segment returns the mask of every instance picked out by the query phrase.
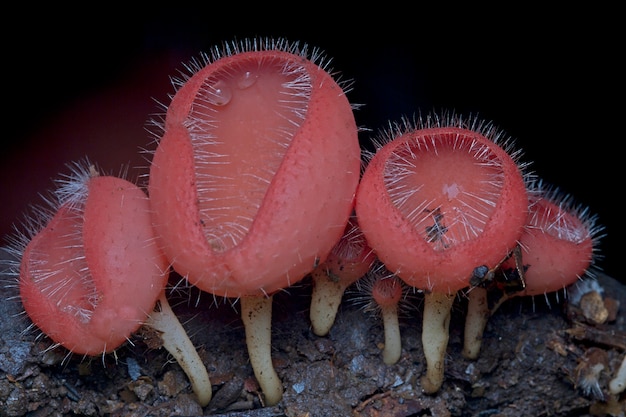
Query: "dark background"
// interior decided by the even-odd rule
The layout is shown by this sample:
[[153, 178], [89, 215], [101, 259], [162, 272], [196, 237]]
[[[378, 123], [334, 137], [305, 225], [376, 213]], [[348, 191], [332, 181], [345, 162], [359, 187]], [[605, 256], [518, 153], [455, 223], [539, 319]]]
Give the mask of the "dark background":
[[[108, 172], [116, 173], [124, 166], [148, 166], [140, 147], [149, 147], [152, 139], [146, 129], [147, 120], [160, 110], [155, 101], [168, 103], [168, 93], [173, 92], [168, 76], [176, 75], [184, 63], [224, 41], [260, 36], [283, 37], [321, 48], [344, 80], [354, 80], [348, 98], [365, 106], [356, 112], [357, 124], [374, 132], [405, 115], [444, 109], [492, 121], [514, 139], [537, 174], [573, 196], [597, 216], [607, 235], [600, 240], [598, 265], [616, 279], [626, 282], [618, 267], [624, 230], [622, 202], [621, 143], [624, 138], [622, 93], [623, 41], [618, 37], [617, 10], [582, 8], [552, 11], [533, 8], [484, 9], [452, 6], [428, 7], [416, 4], [409, 8], [386, 3], [371, 7], [337, 8], [303, 3], [301, 8], [262, 5], [250, 6], [239, 3], [217, 9], [189, 4], [170, 5], [165, 9], [145, 9], [134, 12], [118, 8], [20, 10], [5, 16], [3, 62], [4, 129], [0, 162], [0, 184], [4, 197], [0, 207], [0, 236], [11, 232], [11, 224], [20, 222], [31, 203], [39, 203], [38, 194], [50, 189], [57, 174], [69, 172], [64, 165], [87, 156]], [[363, 131], [360, 138], [365, 142], [372, 134]]]

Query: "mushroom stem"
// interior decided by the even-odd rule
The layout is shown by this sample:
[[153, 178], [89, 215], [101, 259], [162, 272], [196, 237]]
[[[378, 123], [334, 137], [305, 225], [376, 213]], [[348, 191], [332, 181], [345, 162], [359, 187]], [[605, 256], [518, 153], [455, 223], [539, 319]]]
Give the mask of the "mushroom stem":
[[313, 285], [310, 310], [310, 318], [313, 332], [318, 336], [324, 336], [328, 334], [334, 322], [344, 294], [347, 288], [367, 273], [376, 257], [367, 242], [359, 227], [355, 216], [351, 216], [348, 221], [342, 236], [332, 249], [325, 261], [315, 267], [311, 273]]
[[421, 383], [423, 391], [428, 394], [436, 393], [440, 388], [443, 382], [445, 365], [445, 355], [447, 348], [449, 337], [449, 327], [451, 315], [451, 310], [455, 295], [441, 292], [425, 293], [424, 302], [422, 337], [422, 343], [427, 366], [426, 373], [421, 379]]
[[468, 303], [464, 334], [464, 344], [462, 353], [463, 357], [473, 360], [478, 358], [481, 348], [484, 330], [491, 314], [488, 304], [487, 293], [487, 289], [482, 287], [474, 287], [467, 293], [468, 299]]
[[626, 386], [626, 356], [624, 356], [620, 366], [613, 379], [609, 380], [609, 390], [612, 394], [617, 395], [621, 394], [625, 390]]
[[317, 270], [313, 274], [313, 284], [312, 299], [310, 309], [310, 316], [313, 332], [318, 336], [324, 336], [328, 334], [333, 325], [344, 293], [349, 283], [340, 280], [334, 281], [327, 273]]
[[167, 298], [164, 290], [161, 294], [158, 300], [158, 310], [153, 311], [144, 324], [161, 332], [161, 339], [164, 347], [176, 360], [188, 377], [199, 403], [202, 407], [206, 406], [210, 401], [212, 397], [212, 387], [206, 367], [203, 363], [189, 337], [179, 320], [172, 310]]
[[241, 315], [245, 330], [247, 347], [250, 360], [254, 373], [264, 395], [266, 405], [271, 406], [275, 405], [282, 399], [283, 391], [282, 383], [279, 378], [272, 364], [271, 351], [271, 328], [272, 308], [273, 296], [245, 296], [240, 298], [241, 306]]
[[401, 337], [399, 328], [398, 311], [397, 303], [394, 305], [382, 306], [381, 311], [384, 329], [384, 339], [383, 360], [385, 364], [390, 365], [395, 364], [400, 359], [401, 353]]

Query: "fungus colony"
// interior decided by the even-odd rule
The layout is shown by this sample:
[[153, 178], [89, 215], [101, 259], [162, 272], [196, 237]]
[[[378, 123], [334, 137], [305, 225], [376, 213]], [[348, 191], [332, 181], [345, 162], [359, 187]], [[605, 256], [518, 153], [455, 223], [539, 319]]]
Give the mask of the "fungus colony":
[[[334, 322], [345, 289], [364, 279], [384, 318], [385, 338], [384, 363], [397, 363], [401, 353], [397, 306], [407, 287], [424, 294], [422, 341], [427, 370], [421, 381], [422, 392], [435, 395], [442, 385], [451, 307], [458, 294], [468, 297], [464, 356], [478, 358], [482, 333], [490, 312], [486, 299], [488, 291], [505, 288], [503, 300], [559, 290], [591, 274], [601, 228], [585, 209], [571, 205], [571, 199], [559, 197], [528, 172], [511, 140], [490, 123], [445, 112], [393, 123], [374, 140], [375, 150], [367, 152], [360, 147], [352, 106], [346, 96], [346, 86], [334, 78], [321, 51], [283, 39], [246, 39], [217, 48], [188, 64], [189, 75], [174, 80], [175, 91], [162, 119], [153, 123], [159, 130], [145, 191], [124, 178], [100, 174], [89, 161], [76, 163], [32, 224], [12, 239], [9, 246], [19, 261], [11, 263], [25, 311], [37, 328], [70, 352], [93, 357], [115, 351], [143, 324], [161, 332], [164, 344], [187, 373], [200, 405], [207, 405], [212, 395], [208, 373], [168, 304], [165, 289], [170, 270], [176, 271], [199, 290], [239, 302], [250, 362], [267, 406], [279, 403], [284, 389], [271, 361], [271, 321], [273, 294], [311, 276], [313, 282], [310, 317], [314, 334], [325, 337]], [[623, 368], [610, 389], [623, 390]]]

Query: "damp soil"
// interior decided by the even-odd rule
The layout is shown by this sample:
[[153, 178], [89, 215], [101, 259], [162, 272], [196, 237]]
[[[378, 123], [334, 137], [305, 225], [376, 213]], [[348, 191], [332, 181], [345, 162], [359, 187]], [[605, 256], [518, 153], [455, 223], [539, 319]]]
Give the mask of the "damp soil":
[[626, 286], [602, 273], [598, 277], [602, 302], [611, 314], [602, 324], [589, 312], [561, 297], [510, 298], [493, 314], [486, 327], [480, 358], [468, 361], [461, 355], [465, 300], [458, 297], [453, 308], [443, 387], [434, 395], [423, 394], [419, 380], [425, 369], [421, 340], [421, 294], [410, 297], [411, 308], [401, 315], [402, 355], [395, 365], [385, 365], [382, 359], [383, 330], [381, 318], [363, 309], [363, 295], [348, 289], [329, 335], [322, 337], [313, 334], [308, 317], [311, 287], [308, 277], [298, 285], [273, 296], [272, 343], [274, 365], [284, 387], [283, 399], [275, 406], [265, 406], [248, 359], [238, 303], [219, 300], [190, 288], [179, 288], [170, 294], [171, 305], [190, 335], [210, 373], [213, 390], [213, 400], [204, 408], [198, 405], [184, 372], [166, 351], [149, 342], [148, 332], [141, 331], [115, 353], [91, 359], [69, 354], [63, 349], [50, 349], [51, 342], [31, 328], [10, 285], [0, 287], [0, 416], [80, 416], [141, 417], [148, 416], [299, 417], [519, 416], [625, 416], [626, 394], [611, 395], [607, 387], [626, 352]]

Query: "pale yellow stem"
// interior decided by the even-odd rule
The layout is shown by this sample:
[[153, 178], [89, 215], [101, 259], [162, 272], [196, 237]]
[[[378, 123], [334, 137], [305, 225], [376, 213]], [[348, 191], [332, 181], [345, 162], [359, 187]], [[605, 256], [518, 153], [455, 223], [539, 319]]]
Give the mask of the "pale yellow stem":
[[609, 381], [609, 390], [612, 394], [617, 395], [621, 394], [625, 390], [626, 386], [626, 357], [625, 355], [618, 370], [615, 374], [614, 378]]
[[401, 358], [401, 338], [399, 326], [397, 305], [391, 305], [382, 308], [381, 312], [383, 321], [385, 342], [383, 352], [383, 362], [389, 365], [395, 364]]
[[424, 302], [422, 337], [422, 343], [427, 367], [426, 373], [421, 379], [421, 383], [423, 391], [428, 394], [436, 393], [440, 388], [444, 380], [445, 356], [447, 349], [449, 337], [449, 328], [452, 304], [454, 300], [455, 294], [442, 293], [438, 292], [425, 293]]
[[474, 287], [468, 293], [468, 306], [465, 324], [464, 335], [464, 344], [462, 354], [465, 358], [473, 360], [478, 358], [481, 349], [484, 331], [491, 314], [488, 304], [487, 291], [484, 287]]
[[310, 312], [310, 318], [313, 331], [317, 336], [324, 336], [328, 334], [333, 324], [344, 293], [347, 287], [343, 281], [334, 281], [325, 274], [313, 275], [313, 285]]
[[247, 347], [250, 360], [255, 376], [265, 397], [265, 405], [270, 406], [276, 405], [282, 398], [283, 390], [282, 384], [276, 372], [272, 363], [271, 348], [271, 330], [272, 308], [273, 296], [248, 296], [240, 298], [241, 308], [241, 315], [245, 330]]
[[193, 390], [197, 397], [199, 404], [204, 407], [209, 403], [212, 397], [212, 387], [206, 367], [200, 358], [195, 347], [192, 343], [182, 325], [172, 310], [163, 290], [158, 301], [159, 305], [159, 311], [154, 311], [143, 325], [159, 330], [163, 346], [176, 360], [189, 379]]

